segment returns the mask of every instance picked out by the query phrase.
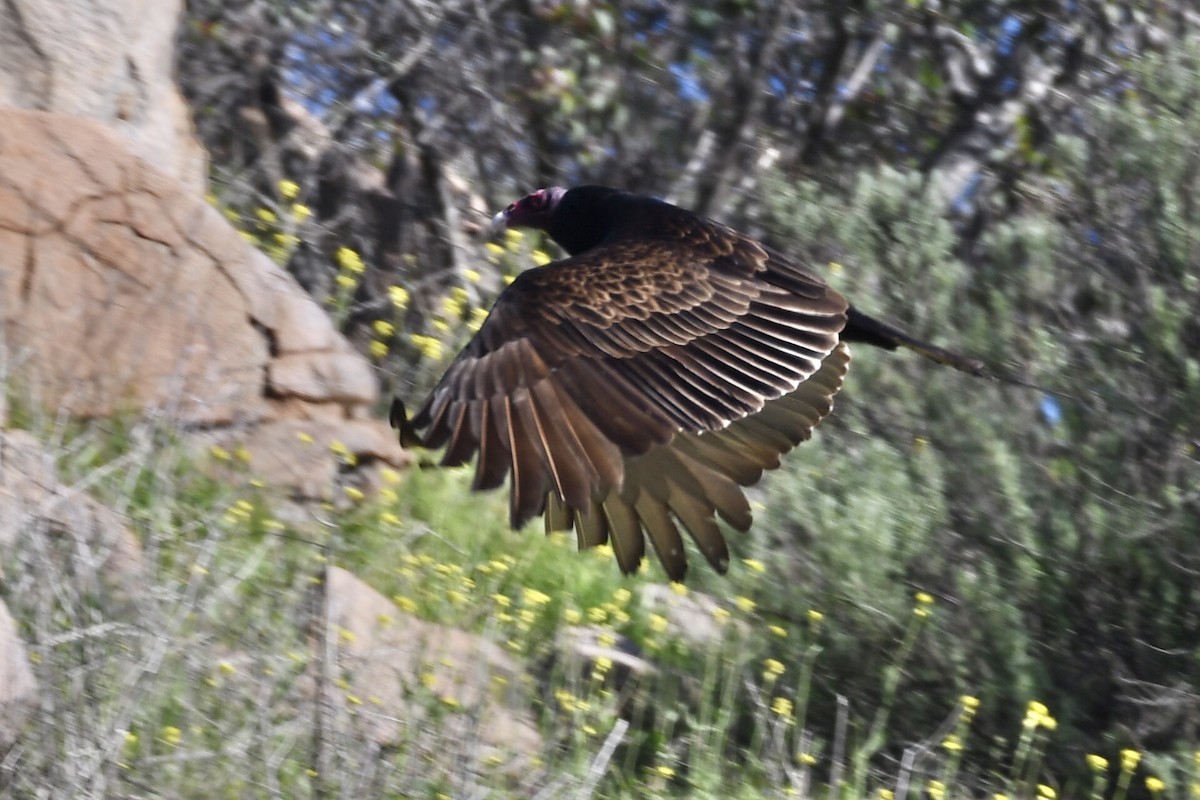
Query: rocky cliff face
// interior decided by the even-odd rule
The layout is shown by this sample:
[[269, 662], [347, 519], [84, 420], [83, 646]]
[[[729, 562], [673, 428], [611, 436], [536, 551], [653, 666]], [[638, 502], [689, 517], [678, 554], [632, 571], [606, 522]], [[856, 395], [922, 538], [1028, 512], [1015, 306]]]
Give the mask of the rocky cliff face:
[[0, 278], [5, 340], [16, 375], [46, 406], [80, 417], [106, 416], [123, 409], [167, 407], [183, 426], [257, 422], [297, 413], [296, 402], [333, 408], [346, 419], [363, 416], [378, 396], [370, 366], [339, 336], [322, 310], [288, 275], [246, 242], [204, 199], [126, 150], [122, 140], [97, 121], [39, 112], [0, 110]]
[[183, 5], [179, 0], [11, 0], [0, 5], [0, 106], [41, 110], [102, 121], [127, 143], [129, 149], [192, 191], [202, 192], [207, 182], [207, 157], [193, 137], [188, 111], [172, 77], [174, 35]]

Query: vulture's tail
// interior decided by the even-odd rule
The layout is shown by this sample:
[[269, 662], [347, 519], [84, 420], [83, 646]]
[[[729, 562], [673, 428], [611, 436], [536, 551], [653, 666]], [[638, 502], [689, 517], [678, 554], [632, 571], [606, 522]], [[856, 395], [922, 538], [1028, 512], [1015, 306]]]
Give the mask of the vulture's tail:
[[998, 377], [988, 370], [983, 362], [973, 358], [949, 351], [918, 339], [893, 326], [866, 315], [851, 306], [847, 313], [847, 323], [842, 332], [842, 339], [849, 342], [860, 342], [890, 350], [894, 350], [900, 347], [912, 350], [930, 360], [976, 376], [987, 377]]

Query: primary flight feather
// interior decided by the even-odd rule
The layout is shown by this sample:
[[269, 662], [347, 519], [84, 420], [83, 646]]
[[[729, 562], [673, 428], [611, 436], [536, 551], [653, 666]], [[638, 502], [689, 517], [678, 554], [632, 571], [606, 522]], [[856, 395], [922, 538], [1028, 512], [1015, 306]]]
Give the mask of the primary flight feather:
[[779, 465], [781, 456], [806, 438], [831, 409], [850, 360], [847, 342], [858, 341], [888, 348], [907, 346], [937, 361], [978, 374], [979, 363], [930, 345], [860, 313], [820, 279], [775, 251], [723, 225], [659, 200], [599, 186], [540, 189], [497, 214], [497, 225], [543, 229], [570, 257], [523, 273], [503, 291], [479, 331], [459, 355], [410, 421], [398, 399], [391, 416], [405, 444], [445, 449], [441, 464], [455, 467], [476, 458], [475, 490], [498, 488], [511, 475], [510, 522], [515, 528], [542, 514], [548, 531], [574, 529], [581, 548], [609, 542], [623, 571], [638, 569], [648, 539], [671, 580], [683, 579], [687, 564], [680, 528], [686, 530], [710, 564], [725, 572], [730, 557], [716, 518], [743, 532], [751, 526], [751, 510], [742, 490]]

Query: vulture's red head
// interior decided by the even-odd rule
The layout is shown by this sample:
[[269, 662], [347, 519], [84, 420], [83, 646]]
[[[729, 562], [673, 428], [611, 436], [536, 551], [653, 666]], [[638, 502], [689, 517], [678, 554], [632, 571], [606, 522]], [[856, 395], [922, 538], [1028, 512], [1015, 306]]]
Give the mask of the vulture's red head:
[[551, 227], [555, 212], [567, 191], [564, 187], [551, 187], [538, 190], [515, 202], [510, 204], [493, 218], [493, 226], [516, 228], [526, 227], [547, 230]]
[[493, 218], [493, 227], [532, 228], [543, 230], [568, 253], [575, 255], [599, 244], [619, 225], [646, 203], [662, 204], [648, 198], [642, 198], [603, 186], [581, 186], [569, 189], [554, 187], [541, 189], [511, 204]]

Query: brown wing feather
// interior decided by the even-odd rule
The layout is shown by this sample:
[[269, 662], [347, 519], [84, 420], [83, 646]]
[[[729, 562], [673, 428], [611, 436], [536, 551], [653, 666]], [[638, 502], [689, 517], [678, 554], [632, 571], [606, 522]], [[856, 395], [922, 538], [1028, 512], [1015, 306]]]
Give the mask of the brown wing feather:
[[[850, 358], [848, 346], [842, 344], [826, 358], [817, 372], [794, 392], [766, 403], [762, 411], [734, 422], [725, 429], [697, 434], [682, 433], [669, 445], [656, 447], [642, 456], [627, 460], [625, 494], [635, 491], [630, 481], [642, 479], [637, 489], [653, 500], [643, 500], [637, 509], [650, 509], [651, 517], [641, 517], [670, 578], [681, 581], [687, 563], [663, 556], [673, 541], [669, 533], [655, 536], [658, 515], [663, 507], [685, 526], [711, 565], [723, 573], [728, 565], [728, 549], [713, 519], [715, 512], [740, 531], [750, 528], [750, 509], [739, 487], [755, 483], [763, 470], [777, 468], [780, 456], [811, 435], [812, 428], [832, 409], [832, 398], [841, 387]], [[705, 463], [691, 454], [701, 451], [710, 454]]]
[[458, 357], [405, 430], [421, 430], [424, 445], [445, 448], [444, 463], [465, 463], [478, 451], [474, 488], [492, 488], [512, 472], [510, 512], [514, 527], [543, 512], [549, 529], [575, 527], [582, 547], [610, 541], [624, 571], [635, 569], [644, 554], [645, 531], [671, 577], [682, 577], [686, 564], [677, 523], [682, 524], [711, 563], [724, 570], [729, 556], [714, 517], [743, 530], [750, 525], [749, 507], [739, 487], [751, 484], [826, 413], [849, 357], [837, 338], [845, 322], [846, 302], [817, 279], [749, 239], [702, 219], [690, 235], [618, 241], [521, 275], [501, 296], [479, 332]]

